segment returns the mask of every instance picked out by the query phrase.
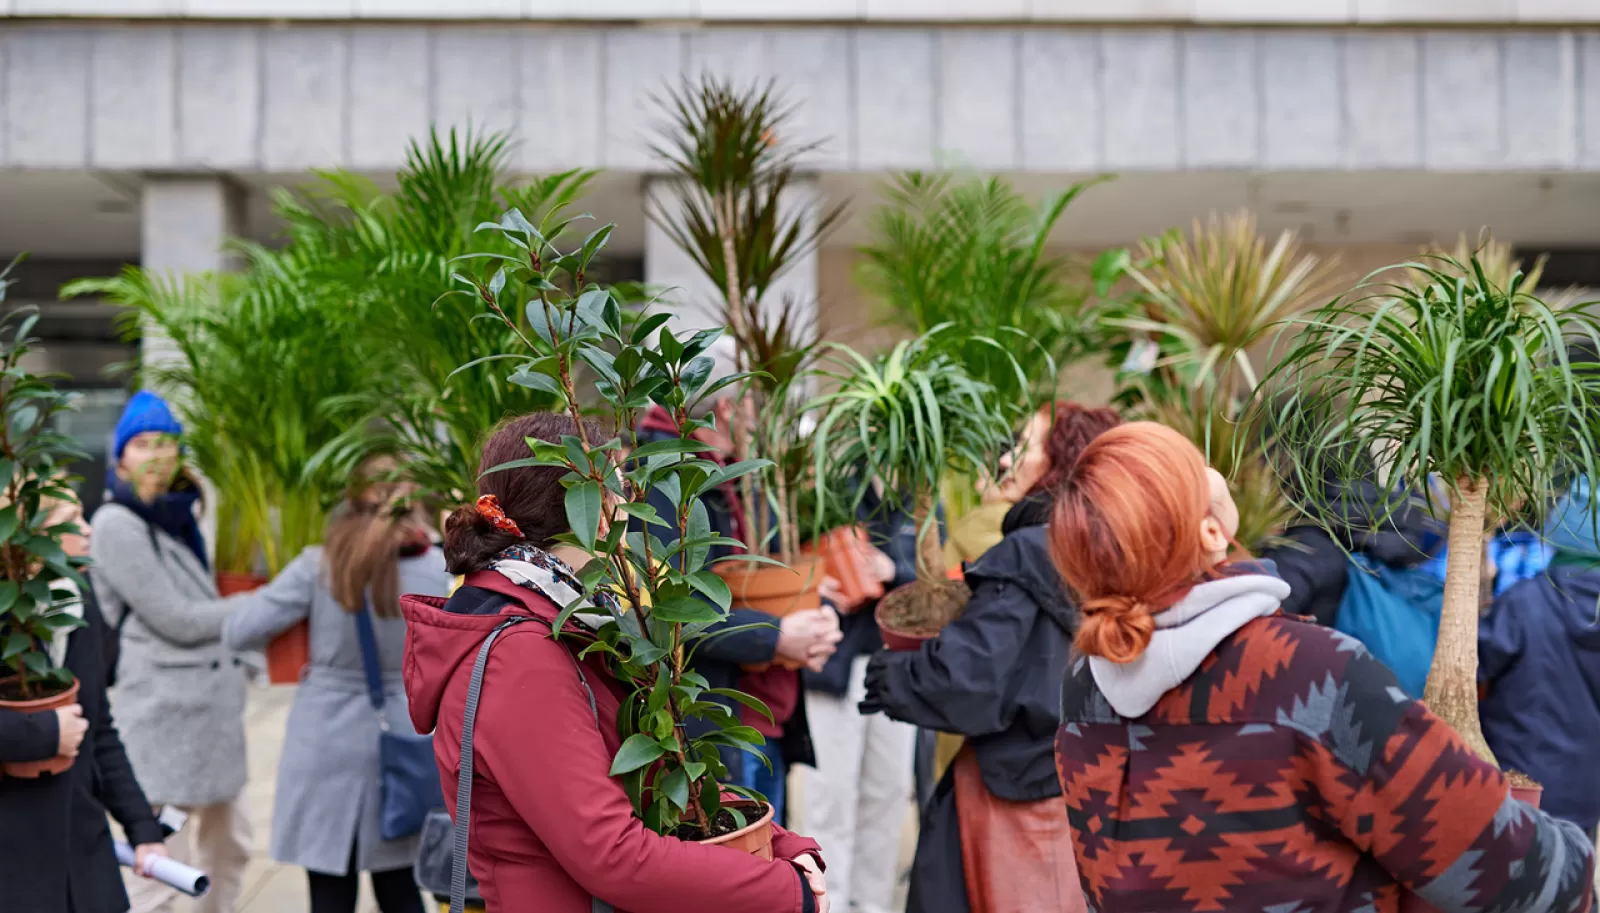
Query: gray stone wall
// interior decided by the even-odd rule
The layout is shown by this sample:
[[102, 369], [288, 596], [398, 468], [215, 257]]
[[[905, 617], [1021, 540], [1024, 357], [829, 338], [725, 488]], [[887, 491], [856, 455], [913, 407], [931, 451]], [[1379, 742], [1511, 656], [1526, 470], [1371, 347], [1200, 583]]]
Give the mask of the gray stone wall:
[[513, 130], [520, 141], [517, 164], [530, 172], [583, 165], [646, 172], [651, 127], [661, 119], [650, 98], [679, 74], [712, 71], [744, 78], [775, 76], [801, 106], [797, 132], [830, 139], [813, 164], [832, 173], [955, 164], [1020, 173], [1196, 169], [1279, 170], [1591, 171], [1600, 169], [1600, 31], [1130, 28], [840, 27], [574, 28], [527, 25], [300, 24], [28, 24], [0, 29], [0, 168], [290, 173], [321, 166], [386, 171], [399, 163], [407, 140], [438, 124]]

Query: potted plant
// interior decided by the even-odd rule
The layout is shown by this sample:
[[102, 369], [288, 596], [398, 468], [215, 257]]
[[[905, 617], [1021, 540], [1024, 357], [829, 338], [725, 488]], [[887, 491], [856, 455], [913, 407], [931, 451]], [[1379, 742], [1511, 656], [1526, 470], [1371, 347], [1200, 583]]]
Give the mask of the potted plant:
[[819, 513], [836, 503], [853, 515], [874, 486], [881, 488], [885, 506], [909, 512], [917, 527], [917, 580], [885, 595], [875, 611], [887, 645], [894, 649], [913, 649], [959, 615], [971, 595], [963, 582], [947, 578], [937, 506], [942, 482], [948, 473], [973, 477], [995, 465], [1012, 442], [1012, 428], [1029, 410], [1029, 398], [1004, 399], [988, 384], [973, 376], [938, 343], [948, 327], [937, 327], [931, 333], [897, 344], [890, 353], [873, 360], [843, 345], [830, 346], [830, 367], [823, 371], [834, 389], [810, 403], [819, 418], [812, 445]]
[[[37, 340], [29, 337], [38, 316], [32, 308], [6, 312], [0, 319], [0, 469], [5, 491], [0, 496], [0, 676], [0, 708], [24, 712], [48, 711], [75, 703], [79, 685], [70, 672], [51, 660], [51, 640], [82, 624], [80, 614], [71, 610], [80, 598], [76, 592], [55, 586], [59, 581], [87, 587], [80, 573], [88, 559], [67, 557], [60, 544], [62, 535], [78, 531], [73, 525], [45, 526], [50, 513], [45, 501], [76, 498], [65, 472], [70, 463], [87, 457], [70, 438], [53, 429], [53, 418], [72, 407], [71, 396], [54, 388], [50, 377], [33, 374], [22, 363]], [[44, 761], [0, 764], [0, 773], [9, 777], [34, 777], [66, 771], [74, 762], [72, 757], [58, 756]], [[0, 271], [0, 305], [4, 301], [11, 265]]]
[[755, 528], [746, 546], [756, 555], [777, 559], [778, 565], [726, 565], [719, 569], [731, 587], [735, 604], [779, 615], [820, 606], [818, 592], [824, 563], [840, 564], [857, 557], [856, 552], [832, 549], [842, 539], [823, 536], [813, 548], [803, 548], [804, 531], [796, 516], [806, 481], [807, 460], [781, 457], [804, 452], [801, 410], [816, 346], [816, 326], [803, 315], [806, 302], [770, 294], [778, 277], [816, 247], [843, 214], [842, 204], [813, 217], [789, 203], [801, 157], [817, 148], [818, 142], [790, 142], [787, 132], [794, 112], [769, 81], [738, 88], [731, 82], [708, 74], [671, 91], [662, 104], [669, 114], [668, 142], [656, 148], [656, 155], [676, 178], [674, 205], [650, 202], [647, 213], [695, 263], [719, 296], [711, 310], [727, 326], [735, 372], [742, 375], [732, 431], [736, 461], [758, 454], [775, 457], [768, 469], [741, 477], [737, 486], [741, 507]]
[[[771, 809], [758, 794], [731, 785], [718, 748], [725, 746], [756, 753], [763, 738], [711, 695], [766, 712], [760, 701], [735, 691], [711, 690], [689, 663], [710, 627], [727, 618], [733, 594], [707, 560], [712, 547], [735, 544], [712, 533], [701, 493], [768, 468], [761, 460], [722, 465], [705, 457], [695, 435], [710, 423], [694, 417], [694, 405], [744, 377], [711, 378], [714, 360], [706, 353], [723, 331], [711, 328], [680, 338], [664, 326], [669, 315], [647, 312], [634, 326], [625, 325], [621, 305], [610, 289], [588, 281], [588, 269], [603, 250], [612, 227], [604, 226], [567, 250], [556, 246], [569, 221], [551, 214], [535, 225], [516, 209], [484, 229], [497, 238], [496, 249], [467, 257], [468, 262], [487, 261], [491, 276], [462, 265], [470, 296], [492, 318], [517, 331], [518, 345], [510, 353], [515, 381], [546, 392], [582, 426], [596, 412], [618, 429], [632, 429], [643, 410], [659, 406], [675, 418], [677, 436], [639, 446], [624, 457], [620, 435], [597, 441], [582, 432], [553, 445], [531, 440], [529, 457], [488, 471], [519, 465], [549, 465], [565, 469], [567, 542], [591, 556], [578, 573], [587, 593], [611, 592], [616, 600], [600, 600], [609, 616], [589, 648], [605, 654], [614, 675], [632, 690], [618, 718], [622, 745], [612, 764], [644, 825], [661, 834], [729, 843], [770, 858]], [[675, 528], [680, 538], [670, 547], [646, 529], [630, 529], [626, 517]], [[671, 516], [659, 516], [649, 500], [658, 491], [677, 507]], [[595, 373], [595, 384], [582, 388], [574, 379], [580, 364]], [[555, 626], [557, 630], [584, 601], [567, 606]], [[740, 555], [726, 560], [772, 563], [757, 555]], [[516, 256], [497, 252], [504, 241], [518, 249]], [[514, 289], [530, 289], [528, 301]]]
[[[1477, 649], [1482, 560], [1489, 516], [1539, 515], [1570, 474], [1599, 478], [1600, 458], [1592, 443], [1600, 436], [1600, 373], [1568, 362], [1569, 341], [1600, 342], [1600, 323], [1583, 304], [1552, 305], [1534, 296], [1526, 274], [1514, 271], [1503, 285], [1492, 279], [1480, 260], [1432, 256], [1391, 268], [1392, 282], [1367, 284], [1295, 321], [1301, 330], [1265, 383], [1257, 408], [1271, 412], [1286, 438], [1286, 466], [1302, 478], [1328, 478], [1351, 484], [1376, 461], [1382, 488], [1426, 492], [1436, 482], [1449, 499], [1448, 553], [1441, 621], [1423, 702], [1457, 730], [1479, 756], [1493, 763], [1478, 717]], [[1311, 486], [1304, 509], [1312, 516], [1331, 520], [1343, 509]], [[1388, 498], [1375, 525], [1401, 506]], [[1318, 424], [1296, 419], [1307, 415], [1324, 417]]]
[[[1178, 429], [1206, 454], [1208, 462], [1228, 479], [1241, 517], [1236, 539], [1250, 549], [1270, 544], [1297, 515], [1269, 460], [1274, 436], [1263, 416], [1246, 408], [1260, 378], [1252, 353], [1270, 344], [1285, 324], [1329, 288], [1333, 263], [1302, 251], [1292, 232], [1285, 231], [1270, 243], [1260, 235], [1251, 213], [1196, 220], [1187, 236], [1175, 231], [1145, 240], [1137, 251], [1117, 250], [1102, 255], [1095, 267], [1097, 285], [1110, 302], [1099, 320], [1103, 347], [1119, 362], [1117, 400], [1133, 412]], [[1110, 296], [1110, 288], [1126, 277], [1134, 285], [1131, 294]]]

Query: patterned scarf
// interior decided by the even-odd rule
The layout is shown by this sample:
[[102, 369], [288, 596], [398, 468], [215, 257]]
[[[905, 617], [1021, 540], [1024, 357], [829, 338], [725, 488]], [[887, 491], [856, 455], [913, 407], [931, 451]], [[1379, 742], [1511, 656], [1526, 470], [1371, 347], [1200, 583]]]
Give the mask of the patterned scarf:
[[599, 590], [584, 597], [584, 588], [571, 567], [555, 555], [524, 541], [505, 548], [486, 568], [495, 571], [514, 583], [539, 594], [563, 609], [579, 600], [593, 611], [578, 610], [572, 617], [593, 631], [610, 622], [621, 612], [616, 595], [606, 590]]

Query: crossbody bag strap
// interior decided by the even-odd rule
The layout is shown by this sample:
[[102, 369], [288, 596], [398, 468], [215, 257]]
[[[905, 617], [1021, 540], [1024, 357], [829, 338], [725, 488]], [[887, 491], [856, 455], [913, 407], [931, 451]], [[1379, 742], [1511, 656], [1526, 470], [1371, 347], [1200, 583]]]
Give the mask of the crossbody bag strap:
[[385, 696], [375, 629], [369, 604], [364, 601], [360, 610], [354, 613], [357, 633], [370, 702], [374, 710], [378, 714], [381, 728], [387, 729], [388, 725], [384, 714]]
[[[515, 616], [505, 620], [488, 635], [477, 654], [469, 682], [462, 724], [451, 878], [450, 913], [463, 913], [467, 886], [468, 870], [467, 866], [473, 770], [473, 733], [486, 665], [493, 644], [505, 630], [521, 622], [534, 621], [549, 624], [542, 619], [528, 616]], [[569, 651], [562, 649], [573, 662], [597, 728], [599, 721], [596, 699], [581, 664]], [[592, 897], [592, 913], [613, 913], [612, 905]]]

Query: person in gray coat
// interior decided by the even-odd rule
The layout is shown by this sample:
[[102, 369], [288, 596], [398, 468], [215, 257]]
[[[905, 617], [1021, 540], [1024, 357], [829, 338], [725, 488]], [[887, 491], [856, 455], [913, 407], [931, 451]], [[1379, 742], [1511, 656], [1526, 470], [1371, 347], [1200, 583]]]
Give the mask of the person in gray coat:
[[[412, 869], [416, 839], [381, 840], [380, 720], [369, 699], [355, 615], [370, 603], [385, 693], [384, 718], [394, 731], [413, 732], [401, 675], [406, 629], [397, 607], [400, 593], [447, 596], [452, 579], [417, 512], [402, 507], [410, 493], [406, 484], [359, 483], [335, 516], [324, 547], [310, 547], [225, 623], [224, 641], [232, 650], [257, 650], [298, 621], [310, 619], [310, 662], [289, 715], [276, 786], [271, 847], [273, 859], [307, 869], [312, 913], [354, 913], [360, 871], [368, 872], [382, 913], [422, 913]], [[382, 467], [369, 467], [366, 478], [377, 477]]]
[[[188, 815], [188, 824], [166, 844], [171, 857], [198, 867], [211, 875], [212, 890], [190, 908], [200, 913], [228, 913], [234, 909], [250, 858], [252, 839], [243, 796], [247, 773], [244, 716], [247, 672], [240, 658], [222, 643], [223, 622], [248, 595], [220, 599], [194, 512], [200, 488], [183, 469], [178, 437], [182, 430], [164, 401], [143, 390], [132, 397], [115, 430], [114, 465], [108, 473], [112, 498], [98, 509], [92, 521], [90, 578], [121, 651], [116, 668], [115, 713], [134, 772], [153, 805], [175, 807]], [[136, 909], [166, 908], [177, 894], [155, 881], [133, 884], [129, 897]]]

